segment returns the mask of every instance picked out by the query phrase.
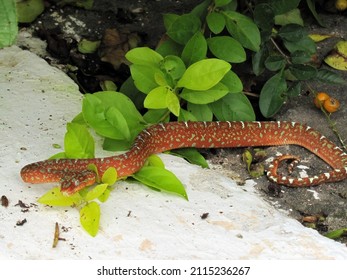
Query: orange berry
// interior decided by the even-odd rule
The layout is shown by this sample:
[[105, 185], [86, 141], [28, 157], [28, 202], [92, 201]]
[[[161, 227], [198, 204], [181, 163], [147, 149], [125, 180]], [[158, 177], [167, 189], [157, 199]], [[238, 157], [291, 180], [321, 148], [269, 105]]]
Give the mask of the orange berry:
[[330, 113], [336, 112], [339, 108], [340, 106], [340, 102], [336, 99], [331, 97], [329, 98], [328, 99], [324, 101], [323, 106], [326, 111]]
[[326, 100], [330, 98], [330, 97], [327, 93], [323, 92], [318, 92], [320, 93], [317, 93], [314, 99], [314, 103], [316, 107], [320, 109], [323, 105]]

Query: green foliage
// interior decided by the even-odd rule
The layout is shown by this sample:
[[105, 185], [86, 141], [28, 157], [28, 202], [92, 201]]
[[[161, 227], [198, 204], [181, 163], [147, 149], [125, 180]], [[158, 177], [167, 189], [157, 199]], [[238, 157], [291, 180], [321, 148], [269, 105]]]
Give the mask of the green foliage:
[[13, 44], [16, 38], [18, 31], [17, 21], [16, 6], [16, 1], [14, 0], [0, 0], [0, 49], [9, 46]]

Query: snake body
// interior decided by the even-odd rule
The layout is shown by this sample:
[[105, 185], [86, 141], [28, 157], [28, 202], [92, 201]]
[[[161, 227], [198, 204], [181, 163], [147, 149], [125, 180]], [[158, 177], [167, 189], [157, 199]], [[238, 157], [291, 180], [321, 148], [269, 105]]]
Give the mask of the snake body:
[[100, 177], [110, 167], [117, 169], [118, 177], [126, 177], [137, 172], [144, 164], [149, 155], [173, 149], [188, 147], [205, 148], [268, 146], [293, 144], [304, 147], [319, 157], [332, 167], [332, 170], [312, 177], [300, 178], [278, 175], [277, 170], [280, 162], [289, 158], [297, 158], [292, 156], [283, 156], [275, 159], [269, 167], [267, 174], [269, 180], [282, 185], [297, 187], [313, 186], [326, 182], [334, 182], [343, 180], [347, 178], [347, 154], [332, 142], [310, 127], [294, 122], [245, 122], [239, 121], [231, 122], [174, 122], [154, 125], [142, 131], [136, 138], [131, 149], [127, 152], [120, 155], [102, 158], [84, 159], [57, 159], [45, 160], [27, 165], [21, 169], [21, 176], [24, 181], [30, 183], [37, 183], [60, 182], [62, 192], [69, 195], [74, 193], [85, 187], [93, 184], [96, 180], [96, 173], [88, 169], [88, 164], [96, 164]]

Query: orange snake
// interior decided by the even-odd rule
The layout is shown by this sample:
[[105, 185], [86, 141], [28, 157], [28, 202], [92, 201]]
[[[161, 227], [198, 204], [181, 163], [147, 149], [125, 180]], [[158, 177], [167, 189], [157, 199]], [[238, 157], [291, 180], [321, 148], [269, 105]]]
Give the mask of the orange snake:
[[108, 167], [115, 167], [120, 178], [129, 176], [137, 171], [144, 165], [146, 158], [152, 154], [174, 149], [187, 147], [208, 148], [237, 147], [268, 146], [292, 144], [304, 147], [322, 159], [334, 169], [312, 177], [296, 178], [277, 174], [277, 169], [281, 161], [290, 158], [297, 158], [289, 155], [276, 158], [269, 167], [267, 174], [269, 180], [282, 185], [297, 187], [304, 187], [316, 185], [327, 182], [334, 182], [343, 180], [347, 178], [347, 154], [329, 140], [308, 126], [293, 122], [245, 122], [239, 121], [231, 122], [174, 122], [154, 125], [144, 130], [137, 136], [131, 149], [127, 152], [120, 155], [102, 158], [84, 159], [57, 159], [45, 160], [27, 165], [21, 169], [21, 176], [24, 181], [30, 183], [61, 182], [61, 192], [69, 195], [95, 183], [97, 174], [87, 168], [89, 164], [95, 164], [101, 177]]

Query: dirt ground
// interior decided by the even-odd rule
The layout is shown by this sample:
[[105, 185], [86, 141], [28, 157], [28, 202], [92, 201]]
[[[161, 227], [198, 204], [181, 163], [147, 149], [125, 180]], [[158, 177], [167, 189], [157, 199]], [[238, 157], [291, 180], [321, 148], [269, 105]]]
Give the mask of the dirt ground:
[[[147, 45], [151, 47], [155, 47], [164, 33], [162, 14], [167, 13], [174, 13], [181, 14], [191, 10], [199, 1], [184, 1], [170, 0], [146, 1], [134, 0], [122, 1], [94, 0], [94, 7], [91, 11], [70, 6], [56, 6], [53, 1], [46, 1], [47, 7], [43, 14], [32, 24], [22, 26], [22, 31], [26, 30], [27, 37], [34, 36], [42, 39], [47, 42], [47, 51], [38, 50], [33, 43], [22, 38], [18, 43], [23, 47], [38, 53], [48, 61], [68, 73], [80, 86], [82, 92], [91, 92], [100, 90], [99, 86], [100, 80], [112, 80], [116, 83], [121, 83], [129, 74], [127, 67], [121, 64], [118, 68], [107, 60], [101, 61], [99, 54], [82, 55], [76, 51], [77, 42], [82, 38], [93, 40], [99, 40], [105, 36], [105, 30], [109, 29], [116, 30], [128, 38], [132, 34], [136, 34], [138, 45]], [[325, 184], [313, 188], [289, 188], [281, 186], [273, 186], [264, 176], [257, 180], [256, 187], [265, 199], [275, 207], [284, 211], [307, 226], [315, 228], [322, 234], [332, 230], [347, 227], [347, 181]], [[303, 92], [300, 96], [292, 99], [287, 102], [275, 119], [280, 120], [294, 121], [304, 123], [318, 130], [339, 145], [338, 139], [329, 127], [324, 115], [312, 105], [312, 97]], [[211, 163], [211, 168], [215, 168], [242, 183], [249, 176], [241, 159], [242, 149], [225, 149], [224, 150], [204, 151]], [[347, 17], [341, 14], [327, 14], [320, 14], [329, 27], [323, 28], [318, 26], [312, 21], [309, 27], [311, 32], [322, 34], [335, 34], [334, 38], [318, 44], [318, 55], [320, 59], [330, 51], [336, 42], [342, 38], [347, 38]], [[326, 91], [341, 101], [342, 109], [331, 117], [335, 121], [342, 139], [347, 140], [347, 96], [343, 86], [329, 85], [313, 83], [312, 87], [318, 91]], [[300, 156], [302, 160], [300, 164], [309, 167], [306, 173], [313, 174], [325, 172], [327, 167], [321, 160], [302, 148], [286, 146], [282, 147], [270, 147], [265, 150], [269, 158], [279, 153], [290, 153]], [[339, 71], [347, 81], [347, 71]], [[341, 238], [341, 242], [347, 243], [347, 238]], [[329, 67], [323, 64], [322, 67]]]

